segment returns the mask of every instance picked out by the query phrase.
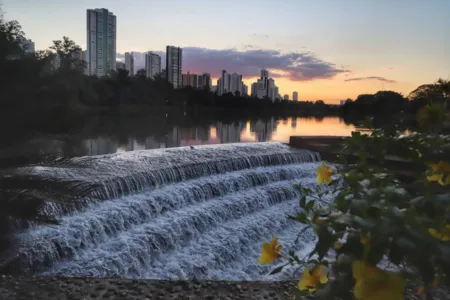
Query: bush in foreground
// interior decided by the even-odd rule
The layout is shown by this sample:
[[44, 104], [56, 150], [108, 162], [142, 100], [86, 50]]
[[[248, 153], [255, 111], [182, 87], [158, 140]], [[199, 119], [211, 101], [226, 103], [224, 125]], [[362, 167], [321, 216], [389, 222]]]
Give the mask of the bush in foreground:
[[[404, 299], [405, 289], [408, 283], [416, 283], [417, 292], [432, 300], [432, 289], [439, 285], [449, 285], [450, 263], [450, 153], [450, 137], [440, 134], [446, 110], [431, 105], [423, 108], [418, 115], [421, 126], [420, 132], [405, 134], [402, 128], [394, 125], [381, 129], [372, 129], [370, 136], [355, 132], [344, 141], [345, 146], [335, 169], [323, 163], [317, 169], [317, 183], [329, 186], [315, 196], [309, 188], [297, 186], [303, 193], [300, 203], [301, 213], [289, 217], [312, 229], [317, 236], [316, 246], [307, 258], [299, 258], [294, 251], [285, 252], [276, 238], [263, 245], [259, 263], [267, 264], [279, 261], [284, 263], [271, 272], [278, 273], [287, 265], [306, 266], [299, 282], [295, 299], [376, 299], [391, 300]], [[415, 167], [407, 170], [414, 180], [410, 180], [400, 172], [385, 167], [388, 156], [408, 162]], [[331, 196], [332, 202], [323, 208], [316, 205], [326, 195]]]

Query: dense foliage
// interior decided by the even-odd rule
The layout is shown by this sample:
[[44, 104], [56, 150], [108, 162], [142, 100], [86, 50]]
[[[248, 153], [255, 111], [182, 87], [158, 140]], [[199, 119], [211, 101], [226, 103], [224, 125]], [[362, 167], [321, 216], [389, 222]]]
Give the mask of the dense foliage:
[[[370, 135], [355, 132], [344, 141], [344, 148], [334, 168], [323, 163], [317, 169], [317, 183], [327, 186], [316, 195], [310, 188], [298, 186], [303, 195], [300, 201], [301, 211], [291, 218], [311, 228], [317, 236], [317, 244], [307, 258], [298, 257], [294, 252], [283, 252], [276, 239], [263, 245], [260, 263], [272, 263], [281, 259], [286, 263], [273, 271], [278, 272], [286, 265], [307, 265], [298, 284], [298, 300], [307, 296], [323, 299], [397, 299], [404, 299], [406, 285], [418, 286], [417, 293], [425, 293], [428, 300], [432, 298], [432, 289], [439, 284], [446, 286], [450, 285], [450, 136], [442, 135], [443, 120], [449, 116], [440, 104], [431, 104], [421, 109], [418, 116], [422, 126], [418, 132], [407, 134], [401, 126], [392, 125], [379, 129], [373, 127]], [[402, 164], [402, 168], [396, 168], [396, 164]]]

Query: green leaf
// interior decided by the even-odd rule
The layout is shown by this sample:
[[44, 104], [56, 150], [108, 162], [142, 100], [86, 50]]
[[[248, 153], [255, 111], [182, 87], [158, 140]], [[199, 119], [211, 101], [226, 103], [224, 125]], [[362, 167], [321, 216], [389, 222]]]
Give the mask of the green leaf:
[[305, 224], [309, 223], [307, 221], [307, 217], [305, 213], [304, 212], [300, 212], [302, 213], [299, 213], [295, 216], [293, 216], [289, 215], [288, 218], [299, 222]]
[[304, 209], [306, 204], [306, 195], [303, 195], [300, 200], [300, 207]]
[[395, 242], [400, 248], [409, 250], [413, 250], [417, 248], [417, 245], [413, 242], [405, 237], [400, 237], [395, 239]]
[[354, 219], [355, 222], [361, 226], [361, 228], [368, 230], [373, 229], [376, 225], [373, 221], [366, 219], [364, 219], [358, 216], [355, 216]]
[[269, 275], [271, 275], [281, 272], [286, 265], [281, 265], [283, 266], [280, 266], [276, 268], [269, 273]]
[[327, 185], [332, 186], [336, 184], [340, 181], [340, 178], [338, 178], [333, 180]]
[[308, 212], [312, 209], [315, 203], [315, 200], [311, 200], [306, 204], [305, 209], [305, 211]]

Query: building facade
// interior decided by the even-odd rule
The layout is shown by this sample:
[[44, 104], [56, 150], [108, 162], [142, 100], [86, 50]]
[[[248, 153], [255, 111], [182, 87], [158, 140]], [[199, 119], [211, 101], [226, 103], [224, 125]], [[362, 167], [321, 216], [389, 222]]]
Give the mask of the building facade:
[[264, 69], [262, 69], [261, 72], [261, 78], [269, 78], [269, 74], [268, 70]]
[[182, 87], [182, 50], [180, 47], [168, 46], [166, 48], [166, 78], [168, 82], [172, 84], [174, 88]]
[[87, 40], [86, 61], [89, 75], [100, 77], [109, 75], [110, 71], [116, 70], [116, 16], [111, 12], [106, 9], [87, 9]]
[[34, 53], [35, 51], [35, 44], [33, 41], [22, 36], [18, 36], [16, 39], [17, 42], [21, 49], [26, 53]]
[[229, 74], [226, 70], [222, 70], [222, 74], [217, 83], [217, 93], [219, 96], [228, 93], [236, 94], [237, 93], [242, 94], [243, 88], [242, 75], [234, 73], [233, 74]]
[[298, 101], [298, 92], [294, 91], [293, 94], [292, 100], [294, 101]]
[[289, 100], [289, 96], [290, 95], [286, 94], [283, 96], [283, 100]]
[[198, 88], [198, 80], [199, 76], [196, 74], [190, 74], [189, 72], [186, 74], [182, 74], [182, 87], [187, 87]]
[[203, 73], [203, 74], [198, 76], [198, 88], [207, 88], [212, 89], [212, 84], [211, 77], [210, 73]]
[[134, 69], [134, 60], [133, 53], [127, 52], [125, 54], [125, 68], [129, 73], [130, 77], [131, 76], [135, 74]]
[[116, 63], [116, 70], [123, 69], [121, 70], [126, 70], [126, 66], [125, 63], [118, 61]]
[[152, 52], [148, 52], [145, 56], [145, 65], [146, 77], [149, 78], [154, 79], [156, 75], [162, 74], [161, 73], [161, 56]]
[[241, 95], [244, 96], [248, 96], [248, 86], [246, 84], [242, 84], [242, 88]]
[[261, 78], [258, 79], [257, 82], [253, 83], [252, 86], [251, 91], [251, 95], [260, 99], [268, 98], [269, 99], [273, 102], [274, 101], [278, 98], [278, 88], [275, 84], [275, 81], [271, 78], [269, 78], [269, 73], [267, 70], [263, 69], [261, 71]]

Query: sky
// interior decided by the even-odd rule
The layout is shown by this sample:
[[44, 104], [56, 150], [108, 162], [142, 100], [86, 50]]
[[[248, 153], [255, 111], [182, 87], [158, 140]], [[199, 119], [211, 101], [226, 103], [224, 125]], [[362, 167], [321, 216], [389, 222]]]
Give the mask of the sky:
[[248, 86], [259, 76], [261, 68], [268, 68], [282, 95], [298, 91], [300, 100], [323, 100], [329, 103], [336, 103], [343, 99], [356, 98], [359, 94], [374, 93], [382, 89], [397, 91], [406, 96], [419, 85], [433, 82], [440, 78], [448, 79], [450, 75], [450, 17], [450, 0], [233, 0], [79, 0], [75, 1], [47, 0], [0, 0], [5, 19], [19, 21], [27, 37], [33, 40], [37, 49], [47, 49], [53, 40], [68, 36], [84, 49], [86, 45], [86, 9], [106, 8], [117, 16], [117, 46], [118, 58], [126, 51], [165, 51], [166, 44], [183, 47], [183, 73], [194, 73], [209, 72], [215, 80], [223, 69], [243, 75]]

